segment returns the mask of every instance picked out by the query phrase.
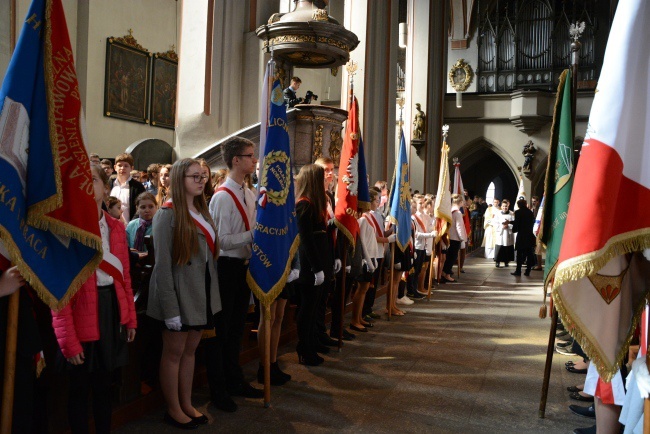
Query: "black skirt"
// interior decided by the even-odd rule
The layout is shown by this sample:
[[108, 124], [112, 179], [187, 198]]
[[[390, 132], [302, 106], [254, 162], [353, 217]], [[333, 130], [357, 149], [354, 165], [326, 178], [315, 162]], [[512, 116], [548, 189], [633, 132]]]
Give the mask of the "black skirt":
[[126, 329], [120, 322], [120, 310], [114, 285], [97, 286], [98, 300], [98, 321], [100, 340], [81, 343], [84, 355], [84, 363], [80, 365], [71, 365], [59, 351], [59, 356], [67, 370], [85, 369], [89, 372], [104, 372], [109, 373], [128, 364], [128, 353]]
[[495, 262], [500, 263], [498, 262], [503, 262], [507, 263], [513, 261], [514, 261], [514, 246], [507, 246], [495, 245]]

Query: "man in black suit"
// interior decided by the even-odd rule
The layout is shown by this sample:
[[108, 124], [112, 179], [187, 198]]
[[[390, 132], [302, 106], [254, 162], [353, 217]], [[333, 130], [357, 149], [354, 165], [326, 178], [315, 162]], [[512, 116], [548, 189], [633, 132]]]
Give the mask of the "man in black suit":
[[298, 98], [296, 93], [300, 86], [302, 81], [299, 77], [291, 77], [291, 85], [287, 88], [283, 92], [285, 104], [290, 108], [294, 107], [294, 106], [303, 102], [303, 98]]
[[117, 176], [112, 185], [110, 195], [116, 197], [121, 200], [123, 214], [127, 222], [133, 219], [136, 213], [136, 200], [137, 196], [145, 191], [145, 187], [139, 182], [131, 178], [131, 170], [133, 169], [134, 161], [133, 157], [127, 153], [123, 153], [116, 157], [114, 166]]
[[532, 267], [535, 263], [534, 248], [536, 240], [533, 231], [534, 222], [535, 218], [533, 213], [527, 206], [527, 202], [524, 198], [517, 201], [518, 210], [514, 212], [513, 233], [517, 233], [517, 237], [515, 242], [516, 256], [516, 271], [510, 274], [520, 277], [522, 265], [525, 259], [527, 266], [524, 274], [528, 276]]

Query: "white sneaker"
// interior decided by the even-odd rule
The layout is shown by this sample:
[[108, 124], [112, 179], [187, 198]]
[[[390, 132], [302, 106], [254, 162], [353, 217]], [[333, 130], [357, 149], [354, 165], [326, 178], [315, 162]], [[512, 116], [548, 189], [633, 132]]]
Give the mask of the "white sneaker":
[[406, 305], [410, 305], [414, 304], [414, 301], [409, 298], [409, 297], [405, 295], [401, 298], [399, 298], [396, 300], [396, 304]]

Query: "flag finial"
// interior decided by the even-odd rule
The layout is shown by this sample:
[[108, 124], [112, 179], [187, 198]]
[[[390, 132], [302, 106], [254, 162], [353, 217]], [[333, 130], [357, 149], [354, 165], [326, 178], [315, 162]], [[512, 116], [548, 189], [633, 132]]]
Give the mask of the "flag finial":
[[447, 143], [446, 142], [446, 140], [448, 136], [449, 129], [449, 125], [448, 124], [444, 124], [446, 125], [443, 125], [442, 130], [443, 142]]
[[569, 32], [571, 39], [575, 42], [577, 42], [580, 38], [585, 29], [586, 25], [584, 21], [580, 22], [577, 22], [573, 24], [570, 25]]
[[402, 127], [403, 123], [403, 110], [405, 103], [405, 98], [403, 97], [401, 97], [397, 99], [397, 103], [400, 109], [400, 115], [399, 122], [399, 126]]

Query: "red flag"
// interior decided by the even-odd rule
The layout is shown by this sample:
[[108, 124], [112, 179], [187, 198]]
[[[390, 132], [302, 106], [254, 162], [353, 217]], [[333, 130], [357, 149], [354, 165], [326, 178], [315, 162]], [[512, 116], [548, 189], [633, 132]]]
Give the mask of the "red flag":
[[360, 133], [358, 121], [358, 104], [356, 98], [353, 98], [347, 121], [343, 146], [341, 153], [338, 180], [335, 214], [335, 222], [338, 228], [348, 239], [353, 247], [359, 230], [357, 218], [359, 179], [359, 145]]
[[650, 287], [650, 267], [643, 251], [650, 258], [650, 218], [646, 205], [650, 200], [650, 139], [646, 126], [650, 120], [650, 110], [647, 103], [650, 80], [650, 65], [647, 54], [650, 49], [650, 4], [643, 0], [632, 0], [619, 3], [613, 23], [606, 50], [598, 86], [591, 109], [587, 131], [577, 167], [567, 216], [566, 221], [553, 288], [553, 295], [559, 314], [605, 381], [609, 381], [622, 365], [635, 329], [647, 300], [647, 292]]

